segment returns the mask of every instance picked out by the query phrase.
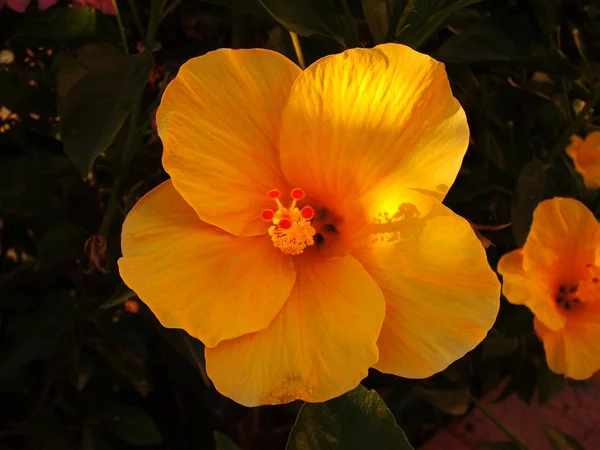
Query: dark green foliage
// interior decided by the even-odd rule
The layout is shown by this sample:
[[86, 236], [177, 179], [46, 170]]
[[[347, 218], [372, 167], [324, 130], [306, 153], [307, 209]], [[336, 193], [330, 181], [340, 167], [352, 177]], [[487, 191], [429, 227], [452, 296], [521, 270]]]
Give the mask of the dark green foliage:
[[[577, 197], [600, 217], [600, 196], [586, 189], [564, 150], [572, 133], [584, 134], [600, 128], [599, 106], [579, 117], [583, 102], [589, 102], [597, 89], [600, 54], [600, 13], [584, 1], [410, 0], [118, 0], [124, 32], [116, 19], [91, 8], [70, 8], [66, 0], [43, 12], [32, 5], [23, 15], [6, 8], [0, 9], [0, 47], [14, 53], [14, 63], [0, 63], [0, 104], [15, 114], [0, 119], [0, 449], [114, 450], [129, 449], [284, 450], [365, 449], [416, 449], [441, 427], [472, 410], [474, 401], [506, 381], [497, 402], [514, 394], [528, 402], [549, 403], [569, 381], [549, 370], [529, 309], [502, 301], [497, 322], [481, 345], [444, 371], [425, 380], [408, 380], [371, 371], [361, 387], [323, 404], [295, 404], [246, 409], [217, 393], [206, 373], [203, 344], [183, 331], [163, 328], [118, 275], [121, 225], [126, 214], [141, 196], [167, 178], [161, 167], [161, 147], [153, 121], [164, 88], [185, 60], [221, 47], [276, 49], [297, 62], [288, 31], [299, 34], [306, 64], [347, 48], [397, 41], [444, 61], [454, 93], [467, 113], [472, 139], [460, 173], [444, 203], [471, 222], [494, 244], [486, 250], [491, 267], [496, 268], [500, 257], [525, 242], [536, 205], [553, 196]], [[571, 437], [550, 425], [543, 428], [553, 449], [576, 450], [584, 448]], [[499, 450], [520, 448], [507, 437], [506, 442], [479, 443], [481, 448]]]
[[582, 444], [581, 444], [571, 436], [565, 433], [556, 427], [545, 424], [544, 427], [544, 431], [547, 438], [553, 450], [585, 450]]
[[380, 396], [373, 390], [369, 391], [361, 385], [357, 388], [339, 397], [324, 403], [316, 404], [305, 404], [300, 411], [295, 424], [291, 432], [286, 450], [353, 450], [370, 449], [393, 450], [413, 450], [403, 432], [396, 424], [393, 416]]
[[89, 44], [79, 48], [72, 53], [62, 55], [58, 68], [57, 81], [58, 111], [61, 121], [60, 129], [65, 152], [86, 179], [95, 158], [110, 146], [128, 117], [133, 106], [141, 97], [153, 65], [153, 59], [150, 53], [143, 53], [133, 56], [125, 55], [115, 48], [104, 44]]

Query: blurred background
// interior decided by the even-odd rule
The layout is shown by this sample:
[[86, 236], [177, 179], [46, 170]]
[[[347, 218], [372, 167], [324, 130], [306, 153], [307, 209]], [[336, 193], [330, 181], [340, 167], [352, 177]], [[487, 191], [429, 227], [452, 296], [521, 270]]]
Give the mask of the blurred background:
[[[162, 150], [153, 119], [164, 88], [185, 60], [218, 48], [270, 48], [298, 61], [289, 31], [297, 33], [306, 64], [346, 48], [398, 41], [445, 62], [454, 93], [467, 112], [472, 140], [462, 170], [444, 203], [471, 222], [486, 247], [492, 268], [503, 254], [524, 244], [535, 206], [543, 199], [558, 195], [579, 198], [598, 216], [600, 200], [595, 191], [587, 191], [564, 150], [572, 134], [600, 129], [600, 117], [592, 108], [600, 96], [600, 3], [591, 0], [176, 0], [60, 1], [47, 9], [44, 3], [8, 1], [0, 11], [0, 449], [81, 450], [134, 449], [213, 450], [283, 450], [302, 403], [247, 409], [218, 394], [205, 374], [202, 344], [182, 331], [162, 328], [152, 314], [121, 281], [115, 264], [120, 254], [120, 232], [124, 216], [141, 196], [167, 178], [160, 162]], [[570, 382], [548, 370], [540, 342], [533, 333], [531, 312], [503, 301], [497, 323], [480, 346], [441, 373], [427, 380], [407, 380], [373, 371], [363, 383], [367, 388], [376, 389], [415, 449], [520, 449], [501, 428], [511, 428], [533, 449], [600, 448], [594, 433], [600, 422], [600, 389], [594, 381]], [[304, 449], [335, 449], [335, 445], [308, 446]]]

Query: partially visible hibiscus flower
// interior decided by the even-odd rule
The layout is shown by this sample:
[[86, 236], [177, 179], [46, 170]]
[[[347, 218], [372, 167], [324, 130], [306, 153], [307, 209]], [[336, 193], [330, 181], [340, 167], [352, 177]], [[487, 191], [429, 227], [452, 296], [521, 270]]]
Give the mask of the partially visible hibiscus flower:
[[106, 14], [113, 15], [115, 14], [114, 4], [113, 4], [112, 0], [72, 0], [72, 4], [75, 6], [86, 6], [94, 8], [100, 10]]
[[354, 49], [319, 60], [304, 71], [280, 54], [266, 50], [218, 50], [186, 62], [165, 91], [157, 115], [158, 132], [164, 146], [163, 165], [172, 178], [141, 198], [124, 222], [119, 270], [124, 280], [152, 310], [164, 326], [183, 329], [204, 343], [208, 375], [221, 393], [244, 405], [275, 404], [301, 399], [311, 402], [325, 401], [353, 389], [371, 368], [405, 377], [424, 378], [442, 370], [476, 346], [492, 327], [499, 307], [499, 283], [471, 226], [441, 203], [457, 175], [470, 138], [464, 111], [452, 94], [443, 64], [402, 44], [384, 44], [371, 49]]
[[596, 131], [589, 133], [585, 138], [575, 135], [572, 136], [570, 145], [567, 147], [566, 152], [573, 160], [576, 170], [580, 173], [583, 178], [585, 186], [591, 189], [596, 189], [600, 188], [600, 132]]
[[[31, 0], [0, 0], [0, 8], [6, 6], [14, 11], [22, 13], [26, 11], [27, 8], [31, 2]], [[52, 6], [58, 2], [58, 0], [38, 0], [38, 7], [42, 10], [46, 9]]]
[[503, 292], [509, 302], [527, 306], [535, 316], [534, 323], [535, 331], [543, 342], [548, 364], [552, 371], [576, 379], [586, 379], [600, 369], [600, 227], [592, 212], [577, 200], [568, 198], [555, 198], [540, 203], [535, 210], [530, 232], [522, 249], [515, 250], [503, 256], [499, 262], [498, 269], [503, 278]]
[[[112, 0], [73, 0], [72, 2], [73, 6], [86, 6], [98, 9], [107, 14], [115, 15], [115, 9]], [[25, 12], [32, 0], [0, 0], [0, 8], [6, 6], [9, 8], [21, 13]], [[38, 0], [38, 5], [39, 9], [44, 10], [56, 4], [59, 0]]]

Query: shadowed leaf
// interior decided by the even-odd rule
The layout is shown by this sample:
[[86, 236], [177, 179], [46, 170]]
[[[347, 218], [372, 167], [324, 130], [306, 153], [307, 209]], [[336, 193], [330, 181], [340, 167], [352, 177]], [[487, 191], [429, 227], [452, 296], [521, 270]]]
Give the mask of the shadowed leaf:
[[126, 442], [136, 445], [147, 445], [160, 444], [162, 439], [154, 421], [144, 410], [138, 407], [130, 406], [121, 406], [115, 411], [114, 420], [108, 424], [108, 428], [117, 436]]
[[586, 450], [583, 445], [579, 443], [576, 439], [560, 430], [560, 429], [554, 426], [547, 424], [543, 425], [544, 432], [553, 450]]
[[216, 450], [241, 450], [229, 437], [222, 433], [218, 431], [214, 431], [213, 434], [216, 444]]
[[82, 176], [86, 178], [96, 157], [108, 148], [129, 116], [131, 107], [142, 95], [153, 65], [153, 58], [148, 52], [132, 56], [124, 54], [115, 48], [104, 44], [89, 44], [77, 50], [74, 57], [64, 57], [59, 70], [57, 82], [58, 86], [58, 108], [61, 119], [61, 133], [65, 152], [79, 170]]
[[328, 402], [314, 404], [306, 403], [299, 412], [298, 417], [289, 437], [287, 450], [413, 450], [411, 446], [403, 432], [396, 423], [392, 414], [376, 391], [367, 389], [360, 384], [356, 389]]

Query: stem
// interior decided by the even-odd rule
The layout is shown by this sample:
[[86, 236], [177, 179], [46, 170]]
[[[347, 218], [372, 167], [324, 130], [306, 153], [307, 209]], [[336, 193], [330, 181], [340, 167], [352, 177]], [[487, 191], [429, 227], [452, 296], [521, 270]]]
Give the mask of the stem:
[[572, 30], [572, 34], [574, 41], [576, 47], [581, 58], [585, 65], [587, 74], [589, 78], [590, 83], [593, 83], [594, 78], [594, 74], [589, 65], [585, 54], [583, 48], [580, 38], [579, 34], [579, 30], [576, 28]]
[[122, 186], [127, 174], [128, 169], [135, 153], [135, 148], [134, 144], [138, 136], [138, 129], [137, 125], [141, 108], [139, 101], [134, 104], [131, 115], [128, 122], [128, 128], [125, 142], [123, 147], [115, 181], [112, 187], [105, 215], [97, 235], [105, 237], [109, 235], [110, 230], [117, 208]]
[[125, 53], [129, 53], [126, 35], [126, 31], [124, 26], [116, 0], [112, 0], [113, 7], [115, 11], [115, 14], [120, 32], [123, 48], [125, 52]]
[[299, 65], [303, 70], [306, 69], [306, 64], [303, 55], [299, 40], [297, 34], [291, 31], [289, 31], [289, 32], [294, 48], [298, 61]]
[[200, 373], [202, 379], [204, 383], [208, 388], [212, 388], [212, 383], [209, 378], [206, 371], [205, 365], [200, 362], [190, 342], [191, 338], [187, 336], [183, 336], [184, 341], [190, 354], [194, 360], [196, 364], [196, 366]]
[[145, 42], [145, 47], [148, 52], [152, 52], [155, 44], [155, 36], [161, 19], [162, 13], [161, 7], [160, 0], [151, 0], [150, 13], [147, 30]]
[[486, 416], [500, 429], [522, 450], [529, 450], [527, 446], [492, 414], [489, 410], [480, 403], [478, 399], [471, 394], [470, 397], [471, 401], [480, 409], [485, 416]]
[[342, 27], [344, 30], [344, 43], [347, 48], [359, 47], [363, 47], [360, 41], [354, 20], [347, 4], [346, 0], [342, 0], [341, 4], [343, 11], [345, 19], [347, 22], [346, 26]]
[[600, 85], [593, 93], [591, 98], [587, 101], [585, 106], [571, 123], [565, 130], [557, 142], [557, 144], [550, 150], [548, 157], [548, 162], [550, 162], [562, 152], [568, 144], [572, 135], [580, 129], [582, 125], [586, 122], [586, 118], [600, 98]]
[[135, 0], [128, 0], [128, 4], [133, 16], [136, 27], [141, 38], [143, 39], [145, 34], [143, 28], [140, 17], [138, 8]]
[[162, 13], [161, 20], [163, 19], [175, 9], [180, 4], [182, 0], [174, 0], [168, 7], [164, 8], [163, 12]]
[[[566, 80], [563, 78], [561, 78], [561, 86], [563, 95], [563, 99], [567, 113], [569, 122], [573, 119], [573, 114], [571, 106], [569, 103], [569, 98]], [[557, 25], [556, 30], [556, 45], [558, 50], [562, 55], [562, 49], [560, 37], [561, 27]]]
[[[141, 111], [141, 99], [134, 103], [129, 119], [127, 133], [123, 147], [119, 164], [116, 173], [115, 181], [113, 185], [104, 217], [97, 235], [105, 237], [109, 234], [118, 205], [118, 201], [121, 194], [121, 189], [125, 179], [129, 167], [133, 159], [136, 150], [135, 143], [141, 136], [140, 130], [138, 126], [139, 118]], [[148, 27], [145, 41], [147, 51], [154, 45], [155, 35], [161, 19], [161, 11], [159, 7], [159, 0], [152, 0]], [[116, 0], [113, 1], [116, 8]], [[135, 1], [131, 0], [130, 5]], [[118, 9], [116, 9], [118, 17]]]

